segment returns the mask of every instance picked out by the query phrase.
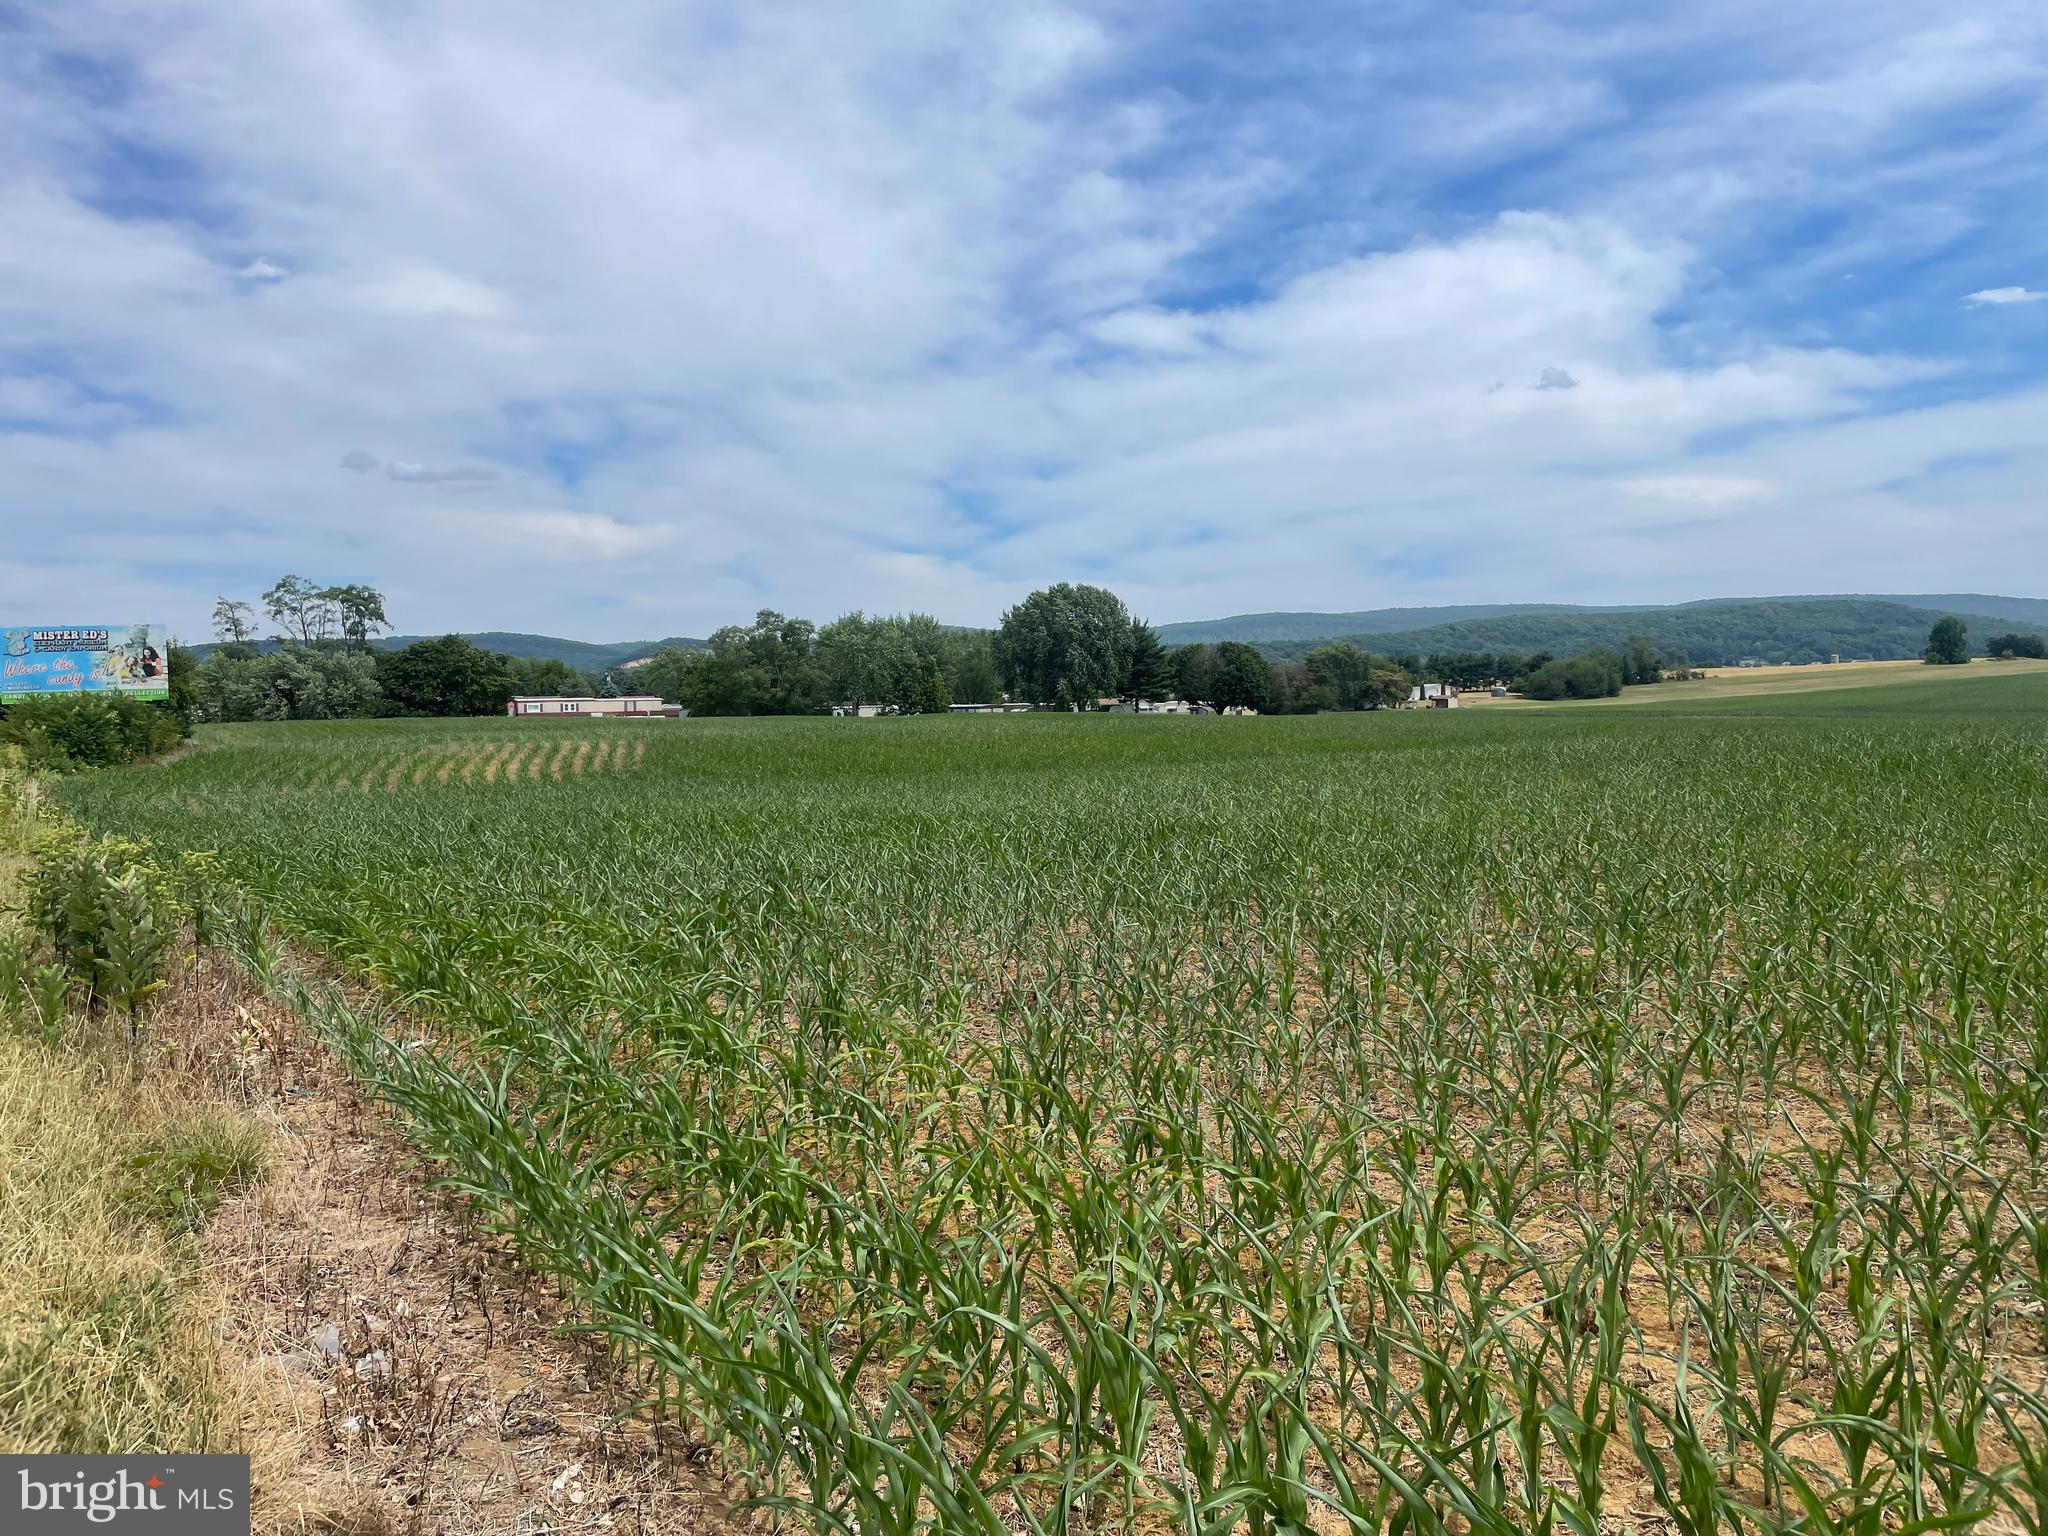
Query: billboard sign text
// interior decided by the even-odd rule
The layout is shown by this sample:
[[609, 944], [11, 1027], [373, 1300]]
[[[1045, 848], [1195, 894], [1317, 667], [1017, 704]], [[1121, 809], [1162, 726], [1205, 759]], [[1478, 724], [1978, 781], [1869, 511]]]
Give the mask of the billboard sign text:
[[142, 699], [168, 698], [169, 644], [164, 625], [146, 624], [21, 627], [0, 628], [0, 697], [90, 692], [119, 693]]

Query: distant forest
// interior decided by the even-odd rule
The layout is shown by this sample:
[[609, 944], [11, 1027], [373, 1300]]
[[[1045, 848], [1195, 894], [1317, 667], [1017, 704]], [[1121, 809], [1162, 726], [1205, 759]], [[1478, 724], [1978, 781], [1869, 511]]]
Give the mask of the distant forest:
[[[1874, 600], [1830, 599], [1706, 603], [1667, 608], [1613, 611], [1565, 610], [1473, 618], [1404, 631], [1371, 631], [1345, 636], [1253, 641], [1269, 658], [1295, 659], [1337, 637], [1392, 655], [1464, 652], [1579, 654], [1599, 646], [1620, 650], [1633, 635], [1648, 635], [1667, 657], [1697, 666], [1730, 665], [1752, 656], [1768, 663], [1816, 662], [1838, 655], [1844, 659], [1913, 659], [1923, 655], [1931, 626], [1945, 611]], [[1996, 633], [2048, 634], [2048, 628], [2008, 618], [1962, 613], [1974, 649]]]

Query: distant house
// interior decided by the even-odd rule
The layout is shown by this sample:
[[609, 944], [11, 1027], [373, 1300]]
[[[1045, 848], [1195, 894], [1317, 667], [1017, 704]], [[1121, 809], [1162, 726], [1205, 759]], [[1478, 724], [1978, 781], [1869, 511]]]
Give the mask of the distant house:
[[665, 703], [658, 695], [626, 695], [612, 698], [577, 698], [562, 696], [516, 696], [506, 705], [506, 714], [517, 717], [543, 716], [550, 717], [645, 718], [678, 718], [684, 713], [678, 706]]
[[1003, 702], [1001, 703], [954, 703], [949, 706], [949, 712], [957, 714], [987, 714], [1025, 712], [1030, 712], [1032, 708], [1031, 704], [1020, 702]]
[[1408, 706], [1412, 708], [1459, 708], [1459, 690], [1454, 684], [1426, 682], [1412, 687], [1408, 699]]
[[1761, 657], [1744, 657], [1739, 660], [1737, 664], [1741, 668], [1761, 668], [1766, 664]]

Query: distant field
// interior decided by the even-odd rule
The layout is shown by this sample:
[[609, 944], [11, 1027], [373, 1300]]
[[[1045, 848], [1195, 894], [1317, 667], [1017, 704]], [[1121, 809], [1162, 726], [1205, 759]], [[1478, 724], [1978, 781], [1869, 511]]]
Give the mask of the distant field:
[[2048, 661], [1979, 661], [1966, 666], [1936, 667], [1915, 660], [1802, 666], [1708, 669], [1705, 679], [1630, 688], [1610, 699], [1544, 704], [1511, 696], [1502, 700], [1468, 692], [1461, 701], [1465, 707], [1518, 711], [1648, 707], [1667, 710], [1725, 703], [1747, 707], [1766, 706], [1779, 702], [1801, 713], [1880, 712], [2037, 712], [2048, 707]]
[[1622, 703], [1260, 720], [1105, 716], [569, 723], [493, 720], [219, 728], [179, 762], [74, 778], [64, 797], [92, 825], [208, 849], [290, 939], [371, 988], [384, 1007], [331, 1038], [486, 1220], [574, 1296], [651, 1398], [735, 1478], [822, 1530], [1468, 1531], [2037, 1529], [2048, 1500], [2048, 1031], [2048, 666], [1753, 673], [1631, 692]]

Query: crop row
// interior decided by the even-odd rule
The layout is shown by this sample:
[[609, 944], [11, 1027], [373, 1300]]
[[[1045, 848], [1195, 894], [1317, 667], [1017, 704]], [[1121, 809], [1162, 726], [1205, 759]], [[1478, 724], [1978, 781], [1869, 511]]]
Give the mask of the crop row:
[[[710, 1442], [762, 1500], [834, 1530], [1598, 1530], [1654, 1508], [1681, 1530], [2048, 1528], [2048, 1030], [2048, 746], [1999, 722], [1702, 721], [1647, 716], [1557, 720], [995, 721], [697, 723], [656, 738], [631, 776], [419, 779], [391, 768], [509, 740], [502, 726], [248, 732], [157, 774], [105, 775], [72, 791], [83, 815], [219, 855], [255, 904], [236, 941], [248, 962], [315, 1017], [490, 1224], [573, 1291], [658, 1411]], [[279, 960], [270, 926], [377, 987], [369, 1012]], [[326, 775], [388, 792], [308, 799], [294, 787]]]

